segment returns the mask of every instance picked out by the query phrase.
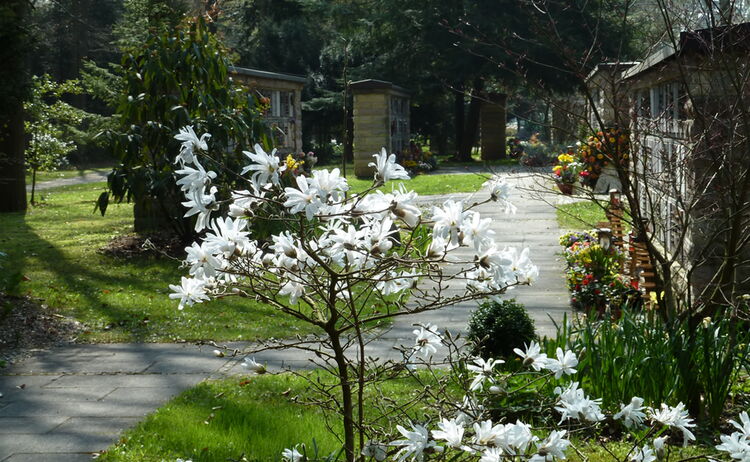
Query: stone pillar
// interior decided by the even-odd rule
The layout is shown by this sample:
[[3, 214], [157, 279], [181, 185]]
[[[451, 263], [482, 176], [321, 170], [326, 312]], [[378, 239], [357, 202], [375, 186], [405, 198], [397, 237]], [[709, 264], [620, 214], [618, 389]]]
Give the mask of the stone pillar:
[[483, 160], [496, 160], [506, 158], [506, 104], [507, 94], [491, 93], [486, 96], [486, 101], [482, 104], [480, 112], [481, 154]]
[[[373, 80], [364, 80], [352, 83], [350, 87], [353, 95], [353, 125], [354, 172], [357, 177], [364, 178], [372, 178], [374, 171], [368, 164], [374, 161], [373, 156], [384, 148], [390, 153], [395, 153], [406, 146], [394, 146], [404, 142], [397, 137], [403, 137], [403, 130], [408, 131], [408, 92], [388, 82]], [[396, 105], [391, 103], [393, 99], [406, 98], [406, 122], [404, 127], [403, 114], [399, 115], [394, 112]], [[408, 132], [406, 136], [408, 146]]]

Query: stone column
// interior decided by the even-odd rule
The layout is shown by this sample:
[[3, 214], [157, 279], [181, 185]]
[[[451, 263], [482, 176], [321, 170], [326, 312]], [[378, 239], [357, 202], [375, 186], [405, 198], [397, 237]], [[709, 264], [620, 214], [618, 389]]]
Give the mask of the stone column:
[[369, 177], [373, 176], [373, 169], [367, 165], [374, 161], [373, 154], [379, 153], [382, 147], [388, 149], [390, 132], [388, 124], [388, 98], [386, 93], [373, 91], [363, 92], [353, 92], [353, 110], [354, 128], [353, 132], [354, 166], [354, 172], [357, 177]]
[[481, 154], [483, 160], [494, 160], [506, 158], [506, 94], [491, 93], [486, 96], [486, 101], [482, 104], [480, 112]]
[[[374, 172], [368, 164], [374, 161], [373, 155], [380, 152], [383, 147], [391, 154], [408, 147], [409, 123], [409, 109], [408, 91], [389, 82], [370, 79], [354, 82], [350, 86], [353, 97], [353, 131], [354, 171], [356, 176], [361, 178], [372, 177]], [[392, 97], [405, 99], [405, 103], [396, 101], [398, 107], [405, 108], [405, 112], [394, 111], [391, 103]]]

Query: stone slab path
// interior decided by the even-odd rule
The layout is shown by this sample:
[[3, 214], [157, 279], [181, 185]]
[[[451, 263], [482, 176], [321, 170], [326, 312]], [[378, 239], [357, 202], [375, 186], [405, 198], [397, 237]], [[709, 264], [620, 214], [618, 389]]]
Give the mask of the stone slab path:
[[[36, 190], [39, 191], [58, 187], [100, 182], [106, 182], [110, 170], [104, 169], [100, 171], [90, 172], [76, 177], [55, 179], [36, 183]], [[31, 185], [29, 183], [26, 188], [29, 193], [31, 190]]]
[[[66, 462], [91, 460], [92, 454], [105, 449], [118, 439], [119, 435], [175, 395], [205, 379], [245, 373], [238, 358], [215, 358], [211, 348], [187, 344], [102, 344], [98, 345], [71, 345], [37, 353], [23, 362], [0, 371], [0, 462]], [[512, 199], [519, 209], [515, 215], [506, 215], [492, 202], [479, 207], [481, 213], [494, 219], [497, 242], [531, 248], [533, 261], [540, 267], [540, 278], [532, 287], [518, 287], [507, 295], [525, 304], [535, 322], [540, 335], [555, 335], [553, 320], [559, 322], [569, 311], [557, 241], [559, 233], [554, 208], [546, 201], [558, 201], [556, 197], [531, 192], [538, 189], [533, 175], [508, 172], [500, 173], [519, 188]], [[430, 322], [453, 332], [464, 332], [473, 304], [463, 304], [420, 315], [401, 318], [386, 332], [368, 346], [368, 356], [384, 358], [399, 358], [393, 346], [413, 344], [413, 323]], [[311, 367], [310, 357], [295, 351], [270, 351], [255, 356], [273, 369]], [[424, 201], [439, 203], [448, 197], [431, 196]]]

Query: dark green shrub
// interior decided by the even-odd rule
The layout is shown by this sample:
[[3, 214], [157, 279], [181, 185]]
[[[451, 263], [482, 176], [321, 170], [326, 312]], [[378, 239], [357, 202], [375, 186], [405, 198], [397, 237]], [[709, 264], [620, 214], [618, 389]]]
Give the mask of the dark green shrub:
[[529, 316], [525, 307], [514, 299], [499, 301], [487, 301], [479, 305], [470, 317], [468, 338], [474, 345], [474, 353], [483, 357], [508, 357], [513, 355], [513, 348], [522, 348], [536, 337], [534, 322]]

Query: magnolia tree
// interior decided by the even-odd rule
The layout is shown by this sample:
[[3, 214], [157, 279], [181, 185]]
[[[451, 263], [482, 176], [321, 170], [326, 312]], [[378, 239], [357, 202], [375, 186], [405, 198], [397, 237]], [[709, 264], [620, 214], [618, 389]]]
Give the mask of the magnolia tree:
[[[209, 134], [198, 135], [188, 126], [177, 135], [183, 146], [175, 161], [180, 166], [178, 183], [185, 195], [186, 216], [196, 216], [195, 229], [203, 238], [186, 249], [189, 277], [183, 277], [181, 284], [170, 287], [181, 308], [224, 296], [251, 297], [318, 328], [320, 335], [283, 341], [268, 342], [253, 350], [295, 348], [314, 353], [316, 364], [332, 375], [334, 385], [317, 375], [303, 375], [322, 397], [314, 403], [343, 419], [343, 452], [347, 461], [366, 459], [422, 460], [427, 457], [488, 462], [514, 458], [538, 462], [562, 459], [572, 446], [567, 433], [574, 428], [597, 428], [615, 420], [638, 436], [627, 459], [650, 462], [665, 451], [666, 430], [679, 429], [684, 444], [695, 438], [689, 429], [694, 426], [682, 404], [647, 410], [638, 396], [608, 418], [600, 407], [600, 400], [589, 398], [576, 382], [565, 383], [566, 377], [576, 372], [576, 354], [558, 348], [554, 358], [547, 356], [535, 342], [518, 351], [526, 368], [510, 374], [498, 370], [503, 361], [468, 357], [449, 334], [428, 323], [417, 327], [414, 345], [402, 348], [403, 360], [379, 361], [365, 354], [377, 321], [433, 310], [465, 301], [496, 297], [515, 285], [530, 283], [538, 274], [526, 250], [497, 246], [490, 221], [474, 209], [479, 205], [493, 200], [512, 213], [508, 184], [496, 177], [488, 180], [488, 198], [472, 203], [449, 200], [425, 213], [418, 205], [416, 193], [402, 188], [386, 193], [376, 189], [391, 180], [410, 178], [386, 151], [374, 155], [375, 178], [371, 189], [353, 194], [338, 170], [314, 170], [310, 176], [285, 174], [286, 164], [256, 145], [255, 152], [245, 152], [250, 162], [238, 175], [246, 179], [247, 189], [230, 192], [232, 197], [220, 198], [212, 182], [219, 174], [203, 169], [200, 159], [208, 153]], [[552, 397], [539, 396], [541, 405], [560, 417], [558, 428], [534, 430], [521, 420], [508, 424], [497, 420], [498, 397], [507, 397], [551, 381], [559, 382]], [[380, 411], [378, 418], [365, 420], [365, 390], [368, 386], [407, 374], [423, 385], [410, 403], [396, 403], [384, 396], [370, 400], [367, 407]], [[739, 433], [728, 437], [720, 448], [750, 459], [746, 417]], [[284, 231], [263, 240], [251, 235], [248, 223], [255, 218], [280, 222]], [[284, 450], [283, 458], [295, 462], [311, 458], [302, 445]], [[434, 416], [433, 423], [414, 420], [414, 405], [429, 409], [419, 415]], [[258, 373], [266, 372], [265, 366], [247, 358], [244, 365]], [[446, 372], [434, 373], [432, 357], [442, 357]], [[433, 379], [427, 387], [425, 373]]]

